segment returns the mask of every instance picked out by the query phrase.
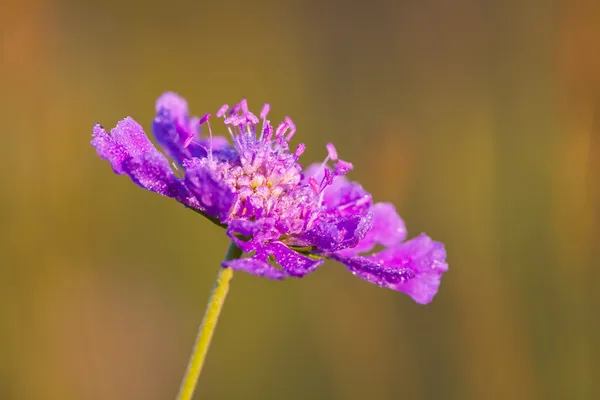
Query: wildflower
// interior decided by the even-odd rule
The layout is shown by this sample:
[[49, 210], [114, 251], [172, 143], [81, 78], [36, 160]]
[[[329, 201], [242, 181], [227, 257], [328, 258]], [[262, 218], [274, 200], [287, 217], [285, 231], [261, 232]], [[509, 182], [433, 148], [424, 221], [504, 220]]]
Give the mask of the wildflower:
[[[210, 114], [198, 118], [189, 116], [186, 100], [169, 91], [158, 98], [153, 128], [155, 137], [182, 175], [174, 173], [167, 158], [154, 147], [139, 124], [130, 118], [124, 119], [109, 133], [99, 125], [94, 126], [92, 143], [101, 158], [108, 160], [117, 174], [126, 174], [138, 185], [148, 190], [173, 198], [225, 228], [228, 236], [249, 257], [225, 261], [222, 266], [273, 279], [303, 276], [313, 271], [328, 258], [342, 263], [356, 276], [378, 285], [406, 293], [419, 303], [429, 303], [437, 292], [442, 274], [447, 270], [444, 246], [424, 234], [407, 241], [404, 223], [391, 203], [373, 203], [371, 196], [360, 184], [347, 180], [346, 175], [354, 166], [340, 159], [333, 144], [326, 145], [327, 155], [323, 163], [312, 165], [303, 170], [298, 161], [305, 149], [303, 143], [291, 149], [290, 142], [297, 129], [289, 116], [275, 127], [268, 119], [269, 105], [265, 105], [258, 116], [251, 112], [245, 100], [230, 108], [225, 104], [214, 115], [227, 127], [232, 143], [223, 137], [212, 135]], [[206, 125], [210, 136], [200, 136], [200, 125]], [[369, 254], [376, 246], [384, 247], [382, 251]]]

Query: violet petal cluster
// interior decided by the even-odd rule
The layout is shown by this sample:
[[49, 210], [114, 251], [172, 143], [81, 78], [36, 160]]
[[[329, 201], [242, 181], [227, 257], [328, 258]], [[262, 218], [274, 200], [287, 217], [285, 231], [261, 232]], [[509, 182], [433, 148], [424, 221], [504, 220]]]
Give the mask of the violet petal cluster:
[[[297, 162], [305, 149], [303, 143], [291, 149], [290, 142], [297, 130], [289, 116], [276, 126], [268, 120], [269, 104], [264, 105], [258, 117], [250, 111], [245, 100], [232, 107], [222, 106], [215, 115], [227, 129], [231, 141], [221, 136], [212, 136], [209, 113], [200, 118], [189, 116], [187, 102], [175, 93], [167, 92], [158, 99], [152, 128], [156, 139], [173, 163], [153, 146], [140, 125], [129, 117], [121, 121], [109, 132], [99, 125], [94, 126], [92, 143], [100, 157], [110, 162], [115, 173], [128, 175], [136, 184], [148, 190], [173, 198], [225, 228], [227, 235], [249, 256], [222, 263], [226, 267], [273, 279], [304, 276], [317, 268], [328, 258], [344, 264], [354, 275], [377, 285], [406, 293], [419, 303], [429, 303], [437, 292], [442, 275], [448, 268], [443, 244], [434, 241], [424, 234], [407, 241], [405, 224], [391, 203], [373, 203], [371, 196], [361, 185], [346, 178], [353, 165], [340, 159], [333, 144], [327, 144], [327, 156], [323, 163], [304, 168]], [[200, 136], [201, 125], [207, 126], [209, 136]], [[385, 250], [372, 253], [376, 245]]]

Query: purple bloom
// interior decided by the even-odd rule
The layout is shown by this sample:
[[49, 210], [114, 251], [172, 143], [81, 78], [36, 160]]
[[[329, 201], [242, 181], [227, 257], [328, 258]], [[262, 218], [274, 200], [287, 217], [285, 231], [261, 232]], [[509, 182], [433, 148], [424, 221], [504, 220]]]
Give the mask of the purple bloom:
[[[222, 120], [230, 135], [232, 145], [223, 137], [212, 135], [209, 113], [200, 118], [188, 116], [187, 102], [176, 94], [167, 92], [157, 100], [153, 129], [155, 137], [169, 157], [174, 160], [175, 174], [167, 158], [152, 145], [139, 124], [129, 117], [122, 121], [108, 134], [99, 124], [94, 127], [92, 144], [101, 158], [109, 161], [117, 174], [126, 174], [141, 187], [175, 199], [227, 229], [227, 234], [248, 257], [225, 262], [222, 266], [273, 279], [303, 276], [313, 271], [328, 258], [343, 264], [355, 275], [372, 283], [406, 293], [419, 303], [429, 303], [437, 292], [443, 272], [448, 269], [444, 247], [423, 234], [406, 242], [406, 226], [391, 203], [372, 203], [371, 195], [358, 183], [349, 181], [345, 176], [353, 165], [340, 159], [333, 144], [326, 145], [328, 155], [322, 164], [314, 164], [303, 170], [298, 161], [305, 148], [302, 143], [292, 150], [289, 144], [297, 129], [289, 117], [275, 127], [267, 119], [269, 106], [265, 105], [258, 117], [249, 110], [245, 100], [229, 109], [227, 105], [220, 108], [215, 116]], [[209, 137], [200, 137], [200, 127], [203, 123], [208, 127]], [[385, 250], [370, 254], [376, 246]]]

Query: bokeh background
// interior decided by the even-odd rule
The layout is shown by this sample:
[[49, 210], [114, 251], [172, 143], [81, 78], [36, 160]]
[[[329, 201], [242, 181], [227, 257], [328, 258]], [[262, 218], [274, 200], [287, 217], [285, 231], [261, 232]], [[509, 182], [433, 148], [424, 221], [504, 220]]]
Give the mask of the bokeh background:
[[235, 277], [197, 393], [197, 399], [499, 399], [600, 399], [599, 249], [600, 115], [600, 3], [593, 0], [508, 0], [234, 1], [1, 0], [0, 145], [0, 399], [171, 399], [176, 393], [227, 239], [220, 229], [169, 199], [141, 190], [124, 177], [117, 177], [89, 144], [92, 126], [97, 120], [109, 128], [129, 114], [149, 129], [155, 100], [166, 89], [187, 96], [193, 113], [201, 115], [246, 97], [255, 109], [270, 101], [274, 120], [290, 114], [299, 128], [296, 139], [307, 144], [304, 163], [323, 160], [327, 141], [334, 141], [341, 156], [356, 165], [351, 177], [362, 182], [377, 200], [394, 201], [413, 235], [424, 231], [446, 244], [450, 269], [433, 304], [421, 307], [403, 295], [367, 284], [332, 262], [303, 280], [272, 282], [241, 274]]

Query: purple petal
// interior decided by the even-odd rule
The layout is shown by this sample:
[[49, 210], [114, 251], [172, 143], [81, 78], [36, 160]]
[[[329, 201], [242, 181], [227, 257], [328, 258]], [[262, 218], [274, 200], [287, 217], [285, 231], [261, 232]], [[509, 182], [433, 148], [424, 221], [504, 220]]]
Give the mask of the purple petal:
[[216, 177], [214, 172], [209, 169], [203, 164], [197, 162], [192, 165], [186, 163], [185, 181], [189, 189], [197, 199], [203, 212], [217, 219], [224, 224], [229, 218], [230, 209], [235, 201], [235, 195], [230, 187]]
[[[323, 194], [323, 204], [328, 211], [337, 213], [342, 216], [357, 214], [365, 215], [372, 203], [371, 196], [368, 192], [364, 190], [360, 184], [348, 181], [346, 177], [342, 176], [336, 176], [333, 180], [332, 184], [326, 187]], [[312, 177], [320, 183], [324, 177], [325, 173], [324, 167], [319, 164], [313, 164], [304, 171], [305, 180]]]
[[[307, 257], [294, 251], [281, 242], [269, 242], [266, 245], [250, 249], [251, 246], [247, 243], [242, 243], [242, 249], [245, 253], [246, 250], [255, 251], [255, 255], [250, 258], [227, 261], [221, 265], [232, 268], [236, 270], [241, 270], [262, 277], [267, 277], [273, 279], [282, 279], [289, 276], [298, 277], [302, 277], [313, 271], [325, 261], [322, 259], [315, 259]], [[272, 256], [281, 269], [271, 265], [267, 260]]]
[[129, 155], [134, 158], [143, 154], [151, 152], [156, 152], [158, 153], [154, 146], [150, 141], [140, 125], [135, 120], [130, 117], [128, 117], [117, 123], [117, 125], [110, 133], [114, 141], [122, 146]]
[[350, 182], [346, 181], [345, 177], [336, 177], [332, 186], [325, 189], [323, 203], [329, 210], [335, 210], [340, 216], [357, 215], [365, 215], [371, 206], [372, 202], [371, 195], [363, 189], [361, 185], [355, 182]]
[[377, 285], [406, 293], [418, 303], [425, 304], [429, 303], [438, 291], [442, 274], [449, 268], [445, 260], [446, 254], [442, 243], [432, 241], [425, 233], [400, 245], [366, 257], [345, 257], [335, 253], [331, 258], [343, 263], [355, 275]]
[[153, 132], [157, 140], [163, 147], [166, 153], [180, 165], [183, 165], [184, 160], [189, 159], [193, 157], [202, 158], [206, 157], [210, 148], [218, 157], [230, 157], [231, 149], [226, 139], [220, 136], [216, 136], [212, 138], [200, 138], [199, 134], [200, 130], [200, 119], [196, 117], [189, 117], [187, 101], [183, 98], [175, 93], [171, 92], [166, 92], [156, 101], [156, 115], [153, 121]]
[[174, 175], [170, 167], [167, 159], [157, 151], [146, 153], [134, 158], [125, 161], [123, 164], [124, 171], [140, 186], [148, 190], [170, 197], [178, 198], [179, 194], [185, 187], [181, 181]]
[[301, 277], [313, 271], [325, 261], [319, 258], [316, 259], [305, 256], [289, 248], [284, 244], [280, 242], [274, 242], [269, 244], [264, 250], [274, 256], [276, 261], [289, 276]]
[[238, 219], [230, 221], [229, 225], [229, 229], [234, 233], [249, 237], [253, 236], [259, 233], [259, 231], [263, 229], [265, 220], [253, 221], [247, 220]]
[[181, 166], [184, 160], [191, 157], [189, 150], [185, 148], [183, 144], [187, 137], [181, 137], [178, 131], [173, 117], [167, 109], [161, 109], [156, 115], [152, 123], [152, 129], [154, 136], [159, 144], [163, 147], [164, 151]]
[[183, 183], [176, 177], [171, 169], [168, 161], [152, 144], [145, 135], [141, 126], [133, 119], [128, 117], [117, 124], [110, 134], [98, 124], [94, 126], [92, 143], [100, 157], [110, 162], [114, 171], [118, 174], [128, 174], [134, 182], [143, 188], [176, 199], [190, 207], [196, 208], [197, 204]]
[[282, 279], [288, 276], [286, 273], [276, 268], [267, 262], [256, 258], [246, 258], [244, 259], [238, 259], [232, 260], [222, 263], [222, 266], [231, 268], [237, 271], [242, 271], [261, 277], [266, 277], [272, 279]]
[[[372, 204], [371, 195], [363, 189], [361, 185], [354, 182], [349, 182], [344, 176], [335, 176], [332, 183], [324, 189], [321, 215], [308, 231], [294, 239], [301, 243], [310, 243], [323, 252], [334, 252], [342, 249], [355, 247], [365, 236], [372, 226], [372, 216], [369, 210]], [[316, 179], [312, 183], [320, 187], [325, 177], [325, 166], [314, 164], [305, 170], [304, 180], [307, 184], [311, 178]]]
[[342, 254], [346, 256], [353, 256], [361, 253], [370, 251], [377, 244], [387, 247], [396, 246], [403, 242], [406, 238], [406, 228], [404, 222], [397, 213], [393, 204], [389, 203], [376, 203], [371, 209], [373, 216], [373, 223], [372, 227], [366, 234], [363, 239], [359, 241], [355, 247], [342, 250]]
[[120, 175], [124, 173], [123, 164], [127, 159], [131, 158], [131, 156], [125, 148], [124, 146], [116, 142], [105, 130], [101, 125], [96, 124], [93, 129], [93, 138], [91, 142], [92, 146], [96, 148], [97, 154], [102, 158], [109, 161], [115, 173]]
[[104, 159], [110, 162], [114, 171], [118, 174], [124, 174], [123, 163], [130, 158], [137, 157], [148, 152], [156, 151], [156, 150], [143, 131], [143, 128], [135, 121], [132, 118], [128, 117], [123, 120], [118, 122], [117, 126], [111, 130], [110, 135], [101, 125], [96, 124], [93, 129], [93, 139], [91, 143], [96, 149], [99, 156]]
[[343, 217], [339, 217], [334, 214], [325, 215], [321, 220], [317, 221], [314, 227], [298, 237], [303, 241], [310, 243], [318, 248], [318, 250], [326, 253], [333, 252], [343, 249], [356, 247], [359, 242], [371, 228], [372, 224], [372, 213], [365, 215], [354, 215]]
[[[250, 253], [254, 251], [259, 251], [264, 247], [263, 243], [277, 238], [278, 234], [274, 227], [276, 221], [272, 219], [266, 218], [256, 221], [254, 221], [239, 219], [229, 221], [227, 229], [227, 234], [244, 253]], [[240, 235], [251, 239], [246, 242], [238, 237]]]
[[162, 110], [168, 110], [170, 115], [173, 119], [173, 121], [183, 125], [187, 124], [188, 118], [188, 103], [184, 98], [173, 92], [165, 92], [158, 98], [155, 104], [155, 110], [158, 114]]

